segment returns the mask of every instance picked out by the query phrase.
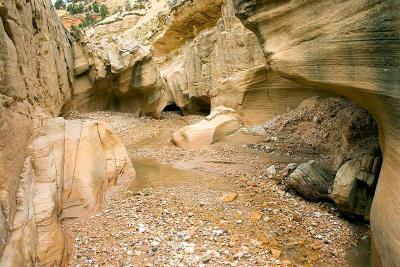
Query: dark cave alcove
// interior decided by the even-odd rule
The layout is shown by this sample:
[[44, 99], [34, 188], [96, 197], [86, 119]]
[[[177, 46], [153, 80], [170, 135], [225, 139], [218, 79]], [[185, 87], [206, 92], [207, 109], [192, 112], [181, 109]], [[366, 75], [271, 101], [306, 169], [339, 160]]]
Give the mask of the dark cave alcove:
[[185, 113], [199, 115], [207, 116], [210, 114], [211, 110], [211, 101], [210, 97], [204, 96], [200, 96], [202, 97], [191, 97], [190, 100], [190, 104]]
[[175, 102], [171, 102], [166, 105], [162, 111], [163, 112], [174, 112], [182, 116], [183, 116], [183, 113], [180, 107], [178, 106], [177, 106]]

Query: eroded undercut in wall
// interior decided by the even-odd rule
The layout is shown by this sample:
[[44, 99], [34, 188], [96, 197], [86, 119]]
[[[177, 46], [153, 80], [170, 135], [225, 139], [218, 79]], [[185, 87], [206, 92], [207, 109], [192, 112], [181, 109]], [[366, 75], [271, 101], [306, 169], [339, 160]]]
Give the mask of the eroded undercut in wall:
[[343, 214], [364, 220], [369, 221], [370, 210], [382, 162], [382, 155], [378, 140], [378, 126], [370, 113], [353, 102], [343, 97], [312, 97], [305, 100], [295, 109], [277, 116], [263, 124], [263, 129], [258, 126], [249, 129], [255, 134], [262, 134], [267, 140], [262, 147], [268, 147], [267, 150], [291, 157], [295, 162], [298, 158], [313, 159], [295, 168], [291, 167], [285, 177], [277, 176], [279, 182], [296, 191], [305, 198], [312, 201], [329, 201], [334, 203]]
[[199, 96], [201, 97], [192, 97], [189, 99], [189, 103], [184, 109], [184, 113], [188, 114], [201, 115], [206, 116], [210, 114], [211, 110], [211, 100], [209, 97], [203, 96]]

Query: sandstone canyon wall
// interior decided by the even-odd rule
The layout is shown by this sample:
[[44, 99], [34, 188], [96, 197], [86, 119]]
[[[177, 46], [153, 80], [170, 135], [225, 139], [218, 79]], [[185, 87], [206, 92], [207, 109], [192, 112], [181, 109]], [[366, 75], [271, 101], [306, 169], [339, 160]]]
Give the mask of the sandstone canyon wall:
[[16, 195], [16, 210], [14, 218], [9, 224], [10, 233], [7, 239], [7, 243], [0, 259], [0, 266], [67, 266], [70, 250], [70, 242], [60, 223], [60, 219], [76, 218], [90, 214], [102, 207], [106, 190], [118, 183], [122, 184], [135, 176], [134, 169], [125, 149], [119, 139], [105, 123], [94, 121], [69, 121], [62, 118], [55, 118], [44, 121], [29, 148], [29, 152], [24, 164], [24, 169], [20, 177], [18, 189]]
[[[154, 0], [153, 6], [143, 18], [131, 19], [131, 27], [120, 27], [114, 23], [96, 26], [83, 32], [76, 46], [75, 61], [77, 79], [74, 85], [74, 97], [63, 109], [64, 115], [74, 110], [85, 112], [95, 110], [116, 109], [138, 115], [151, 115], [158, 118], [166, 105], [174, 103], [186, 114], [209, 114], [211, 109], [220, 106], [234, 108], [243, 118], [244, 124], [255, 124], [263, 122], [275, 115], [297, 107], [300, 102], [309, 96], [327, 94], [313, 87], [303, 88], [293, 95], [291, 90], [298, 90], [296, 83], [283, 83], [273, 74], [267, 76], [265, 59], [255, 34], [245, 28], [234, 12], [233, 1], [182, 1], [169, 9]], [[274, 85], [280, 90], [272, 90], [266, 86], [267, 79], [274, 80]], [[118, 36], [111, 37], [105, 32], [110, 31], [114, 33], [119, 28]]]
[[[275, 88], [273, 79], [268, 81], [269, 90], [278, 90], [287, 84], [295, 84], [297, 89], [314, 87], [346, 96], [371, 112], [379, 125], [380, 133], [380, 142], [383, 153], [383, 163], [371, 211], [371, 223], [373, 234], [376, 264], [386, 266], [398, 266], [400, 259], [400, 230], [398, 226], [400, 205], [400, 143], [399, 139], [400, 133], [400, 86], [400, 59], [400, 2], [376, 0], [338, 1], [254, 0], [250, 1], [235, 0], [237, 15], [249, 29], [256, 33], [268, 63], [267, 72], [278, 79], [280, 85]], [[293, 95], [298, 92], [293, 90]]]
[[106, 124], [98, 122], [66, 121], [62, 118], [50, 119], [58, 116], [63, 106], [73, 95], [74, 74], [86, 71], [85, 61], [77, 65], [74, 58], [82, 57], [83, 53], [73, 46], [73, 38], [64, 30], [49, 0], [11, 0], [0, 2], [0, 193], [0, 266], [64, 266], [68, 265], [69, 244], [67, 235], [63, 231], [60, 220], [85, 215], [100, 208], [102, 204], [106, 190], [121, 180], [134, 177], [135, 173], [125, 150], [118, 138]]
[[73, 78], [73, 59], [70, 39], [60, 23], [49, 1], [43, 0], [9, 0], [0, 2], [0, 138], [0, 201], [1, 207], [0, 234], [2, 238], [0, 245], [0, 255], [3, 250], [7, 239], [9, 227], [16, 213], [16, 196], [20, 181], [19, 175], [22, 171], [28, 144], [33, 132], [33, 123], [38, 113], [45, 117], [58, 115], [63, 104], [71, 97]]

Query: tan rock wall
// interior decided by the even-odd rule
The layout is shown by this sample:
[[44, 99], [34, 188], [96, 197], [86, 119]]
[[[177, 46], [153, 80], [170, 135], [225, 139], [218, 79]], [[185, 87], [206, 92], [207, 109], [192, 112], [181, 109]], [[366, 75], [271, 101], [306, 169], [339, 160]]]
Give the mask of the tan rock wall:
[[[196, 34], [192, 40], [188, 40], [187, 44], [171, 53], [162, 54], [163, 50], [158, 51], [158, 56], [165, 56], [164, 60], [160, 64], [160, 69], [174, 97], [175, 102], [187, 113], [196, 112], [195, 100], [199, 98], [207, 99], [212, 108], [222, 105], [233, 108], [238, 111], [246, 124], [254, 124], [261, 123], [284, 111], [295, 108], [306, 98], [313, 95], [323, 95], [327, 94], [314, 88], [303, 88], [302, 94], [292, 94], [292, 91], [297, 89], [295, 84], [288, 82], [284, 83], [275, 76], [266, 74], [266, 61], [262, 50], [255, 35], [243, 26], [239, 19], [234, 14], [234, 8], [232, 0], [225, 0], [221, 8], [221, 17], [214, 26]], [[267, 79], [272, 81], [267, 87]], [[193, 21], [187, 20], [188, 25]], [[156, 40], [155, 51], [158, 45]], [[180, 12], [178, 8], [176, 15]]]
[[[79, 76], [74, 86], [74, 99], [63, 108], [65, 114], [73, 110], [84, 112], [94, 110], [115, 109], [140, 115], [147, 114], [158, 118], [166, 104], [174, 102], [187, 114], [203, 113], [207, 116], [212, 108], [223, 105], [237, 110], [247, 125], [261, 123], [279, 113], [296, 107], [301, 101], [310, 96], [326, 94], [314, 88], [302, 88], [301, 93], [292, 94], [292, 90], [297, 90], [296, 84], [288, 82], [275, 75], [265, 75], [266, 61], [255, 34], [245, 28], [235, 14], [232, 0], [218, 1], [196, 0], [194, 1], [183, 1], [170, 9], [165, 10], [158, 3], [154, 10], [150, 9], [144, 17], [132, 24], [132, 29], [126, 29], [117, 34], [118, 25], [110, 24], [98, 26], [88, 30], [82, 35], [75, 54], [76, 73], [82, 73], [88, 61], [90, 65], [87, 73]], [[98, 32], [106, 32], [106, 28], [115, 35], [111, 38], [107, 33], [101, 39]], [[267, 88], [267, 80], [273, 80]], [[86, 57], [81, 57], [81, 49]]]
[[16, 213], [9, 225], [10, 236], [0, 259], [0, 266], [67, 266], [70, 249], [69, 241], [61, 226], [60, 219], [73, 218], [87, 215], [101, 208], [106, 190], [110, 187], [134, 177], [135, 173], [126, 151], [119, 139], [105, 123], [93, 121], [67, 121], [62, 118], [46, 120], [31, 144], [21, 177], [16, 196]]
[[371, 211], [371, 222], [377, 255], [376, 259], [384, 266], [397, 266], [400, 260], [400, 229], [398, 225], [400, 205], [400, 176], [399, 172], [400, 146], [399, 136], [400, 131], [399, 70], [400, 3], [396, 1], [386, 1], [380, 0], [370, 1], [364, 0], [331, 2], [333, 1], [297, 1], [293, 0], [277, 1], [256, 0], [252, 1], [235, 0], [237, 14], [248, 28], [252, 29], [257, 35], [260, 41], [268, 62], [268, 71], [297, 84], [299, 89], [311, 86], [332, 92], [344, 95], [369, 110], [377, 121], [380, 129], [380, 141], [383, 152], [383, 164]]
[[[62, 106], [71, 96], [71, 86], [73, 78], [73, 63], [70, 39], [62, 27], [49, 1], [41, 0], [8, 0], [0, 2], [0, 138], [0, 201], [2, 212], [2, 219], [0, 223], [1, 236], [6, 237], [8, 225], [13, 221], [16, 205], [16, 195], [20, 180], [19, 176], [22, 171], [28, 143], [32, 134], [34, 114], [39, 111], [46, 116], [53, 116], [58, 115]], [[4, 243], [0, 247], [0, 253], [3, 251]]]

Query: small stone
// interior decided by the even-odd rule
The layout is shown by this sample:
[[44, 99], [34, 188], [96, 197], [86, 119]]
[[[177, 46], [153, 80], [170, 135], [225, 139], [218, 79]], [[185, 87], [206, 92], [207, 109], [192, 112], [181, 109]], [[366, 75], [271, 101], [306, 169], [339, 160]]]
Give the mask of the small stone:
[[212, 253], [208, 251], [208, 252], [201, 256], [199, 260], [201, 261], [199, 262], [206, 263], [212, 259]]
[[318, 218], [320, 218], [322, 215], [322, 213], [320, 212], [314, 212], [314, 216]]
[[313, 122], [316, 124], [318, 124], [322, 121], [321, 120], [318, 116], [314, 116], [313, 118]]
[[92, 258], [88, 256], [87, 258], [86, 256], [86, 259], [87, 263], [92, 264], [93, 263], [93, 259]]
[[282, 251], [278, 249], [272, 248], [271, 250], [270, 248], [271, 254], [273, 257], [273, 258], [278, 259], [281, 255]]
[[185, 253], [190, 254], [194, 253], [195, 249], [195, 244], [193, 243], [182, 242], [181, 246], [182, 246]]
[[251, 211], [250, 219], [252, 222], [256, 222], [260, 220], [261, 219], [263, 214], [261, 212], [257, 211], [253, 211], [252, 213]]
[[319, 234], [314, 237], [317, 239], [322, 240], [323, 238], [323, 236]]
[[271, 165], [271, 166], [267, 168], [267, 173], [268, 177], [272, 178], [271, 177], [276, 175], [277, 171], [275, 167], [275, 165]]
[[145, 226], [143, 225], [145, 224], [140, 223], [138, 226], [138, 232], [140, 233], [144, 233], [146, 230]]
[[299, 213], [295, 213], [294, 215], [293, 213], [293, 220], [297, 222], [300, 222], [301, 220], [302, 219], [300, 214]]
[[288, 266], [292, 265], [292, 262], [289, 260], [286, 260], [282, 261], [282, 263], [283, 266]]
[[278, 142], [279, 140], [279, 138], [274, 136], [275, 137], [271, 137], [271, 141], [274, 142]]
[[232, 202], [237, 199], [238, 195], [237, 193], [226, 193], [228, 194], [224, 194], [222, 198], [222, 201], [226, 203]]

